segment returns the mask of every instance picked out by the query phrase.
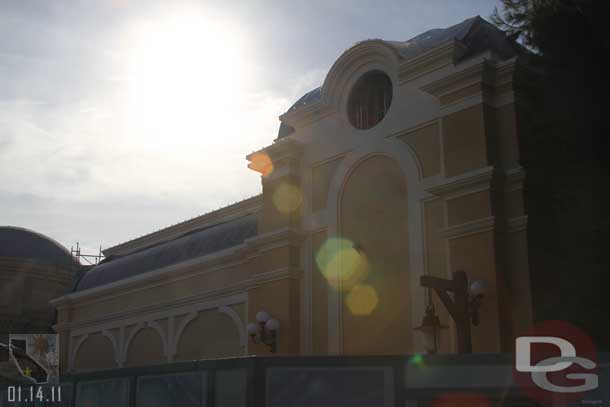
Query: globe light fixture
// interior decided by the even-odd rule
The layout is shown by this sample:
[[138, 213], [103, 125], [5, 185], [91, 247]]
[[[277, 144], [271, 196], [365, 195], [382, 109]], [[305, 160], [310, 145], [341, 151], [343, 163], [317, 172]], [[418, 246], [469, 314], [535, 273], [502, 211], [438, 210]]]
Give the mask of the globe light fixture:
[[260, 311], [256, 314], [256, 318], [257, 322], [261, 323], [265, 323], [271, 318], [269, 314], [265, 311]]
[[484, 295], [485, 289], [485, 285], [483, 281], [481, 280], [475, 280], [470, 286], [470, 293], [473, 297], [482, 296]]
[[265, 311], [259, 311], [256, 315], [257, 323], [247, 323], [246, 329], [252, 343], [259, 344], [261, 343], [267, 345], [270, 349], [270, 353], [276, 353], [277, 349], [277, 333], [280, 325], [278, 320], [271, 317], [270, 314]]
[[485, 283], [481, 280], [475, 280], [470, 286], [469, 290], [470, 294], [469, 301], [469, 307], [472, 323], [475, 327], [479, 325], [479, 315], [478, 311], [482, 304], [483, 299], [485, 291]]

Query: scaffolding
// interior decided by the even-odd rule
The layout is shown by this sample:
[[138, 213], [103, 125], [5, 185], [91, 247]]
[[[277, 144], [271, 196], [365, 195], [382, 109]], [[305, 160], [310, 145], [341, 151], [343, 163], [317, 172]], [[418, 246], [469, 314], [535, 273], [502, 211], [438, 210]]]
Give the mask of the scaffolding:
[[72, 256], [77, 259], [78, 263], [82, 265], [96, 265], [100, 263], [104, 258], [101, 245], [100, 245], [98, 254], [86, 254], [82, 253], [80, 246], [78, 241], [76, 247], [72, 246], [71, 251]]

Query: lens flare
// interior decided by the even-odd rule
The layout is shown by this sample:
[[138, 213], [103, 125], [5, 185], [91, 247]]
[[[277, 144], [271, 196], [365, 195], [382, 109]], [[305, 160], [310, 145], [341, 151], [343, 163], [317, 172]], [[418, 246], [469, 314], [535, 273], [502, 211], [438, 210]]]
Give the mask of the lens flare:
[[423, 366], [425, 362], [423, 357], [422, 354], [416, 354], [410, 358], [409, 361], [410, 364], [415, 365], [421, 367]]
[[348, 293], [346, 300], [346, 304], [348, 308], [353, 315], [360, 316], [370, 315], [374, 310], [377, 307], [379, 299], [376, 291], [373, 287], [366, 285], [357, 285]]
[[263, 176], [267, 176], [271, 174], [273, 170], [273, 164], [271, 159], [268, 154], [262, 152], [258, 152], [250, 155], [250, 164], [247, 166], [251, 169], [258, 172]]
[[300, 190], [297, 186], [287, 183], [281, 183], [273, 193], [273, 202], [277, 210], [282, 213], [287, 214], [295, 211], [300, 208], [302, 201], [302, 194]]
[[334, 288], [348, 291], [364, 281], [369, 271], [369, 263], [367, 258], [363, 251], [354, 249], [354, 244], [351, 240], [343, 238], [330, 238], [325, 241], [316, 254], [316, 263], [318, 268], [330, 285]]

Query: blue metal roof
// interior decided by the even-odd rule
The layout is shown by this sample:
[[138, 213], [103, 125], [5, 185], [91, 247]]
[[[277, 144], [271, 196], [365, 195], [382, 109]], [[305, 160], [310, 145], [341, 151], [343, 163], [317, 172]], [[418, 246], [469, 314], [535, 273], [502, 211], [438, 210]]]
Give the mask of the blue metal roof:
[[72, 266], [76, 264], [75, 260], [66, 248], [52, 239], [39, 233], [23, 228], [8, 226], [2, 226], [0, 229], [0, 257], [7, 257], [24, 259], [41, 261], [50, 264], [66, 266]]
[[321, 87], [318, 87], [310, 91], [305, 94], [294, 103], [289, 110], [289, 111], [294, 110], [298, 108], [313, 102], [318, 101], [321, 97]]
[[258, 224], [256, 214], [250, 214], [240, 218], [193, 231], [176, 239], [149, 247], [121, 257], [109, 257], [99, 264], [86, 271], [75, 287], [75, 291], [88, 289], [149, 272], [158, 269], [209, 254], [241, 244], [247, 239], [256, 235]]
[[[467, 50], [463, 58], [477, 54], [486, 50], [492, 50], [502, 59], [513, 57], [518, 47], [514, 42], [508, 39], [503, 31], [479, 16], [474, 16], [460, 23], [447, 28], [429, 30], [406, 41], [382, 41], [395, 48], [402, 60], [409, 60], [433, 48], [453, 39], [460, 41], [466, 46]], [[308, 92], [296, 101], [287, 111], [293, 111], [320, 100], [322, 88], [319, 87]], [[282, 122], [278, 134], [278, 139], [290, 135], [294, 130], [288, 132]]]

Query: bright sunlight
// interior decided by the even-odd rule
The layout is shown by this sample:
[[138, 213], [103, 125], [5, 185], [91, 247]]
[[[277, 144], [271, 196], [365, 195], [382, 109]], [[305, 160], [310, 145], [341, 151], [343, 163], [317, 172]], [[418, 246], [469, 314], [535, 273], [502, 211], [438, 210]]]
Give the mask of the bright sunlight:
[[244, 48], [237, 30], [232, 24], [196, 13], [184, 13], [138, 25], [134, 32], [128, 65], [127, 127], [130, 139], [141, 147], [156, 150], [165, 150], [171, 146], [180, 148], [201, 146], [222, 138], [222, 132], [235, 109], [235, 100], [241, 91], [244, 80]]

